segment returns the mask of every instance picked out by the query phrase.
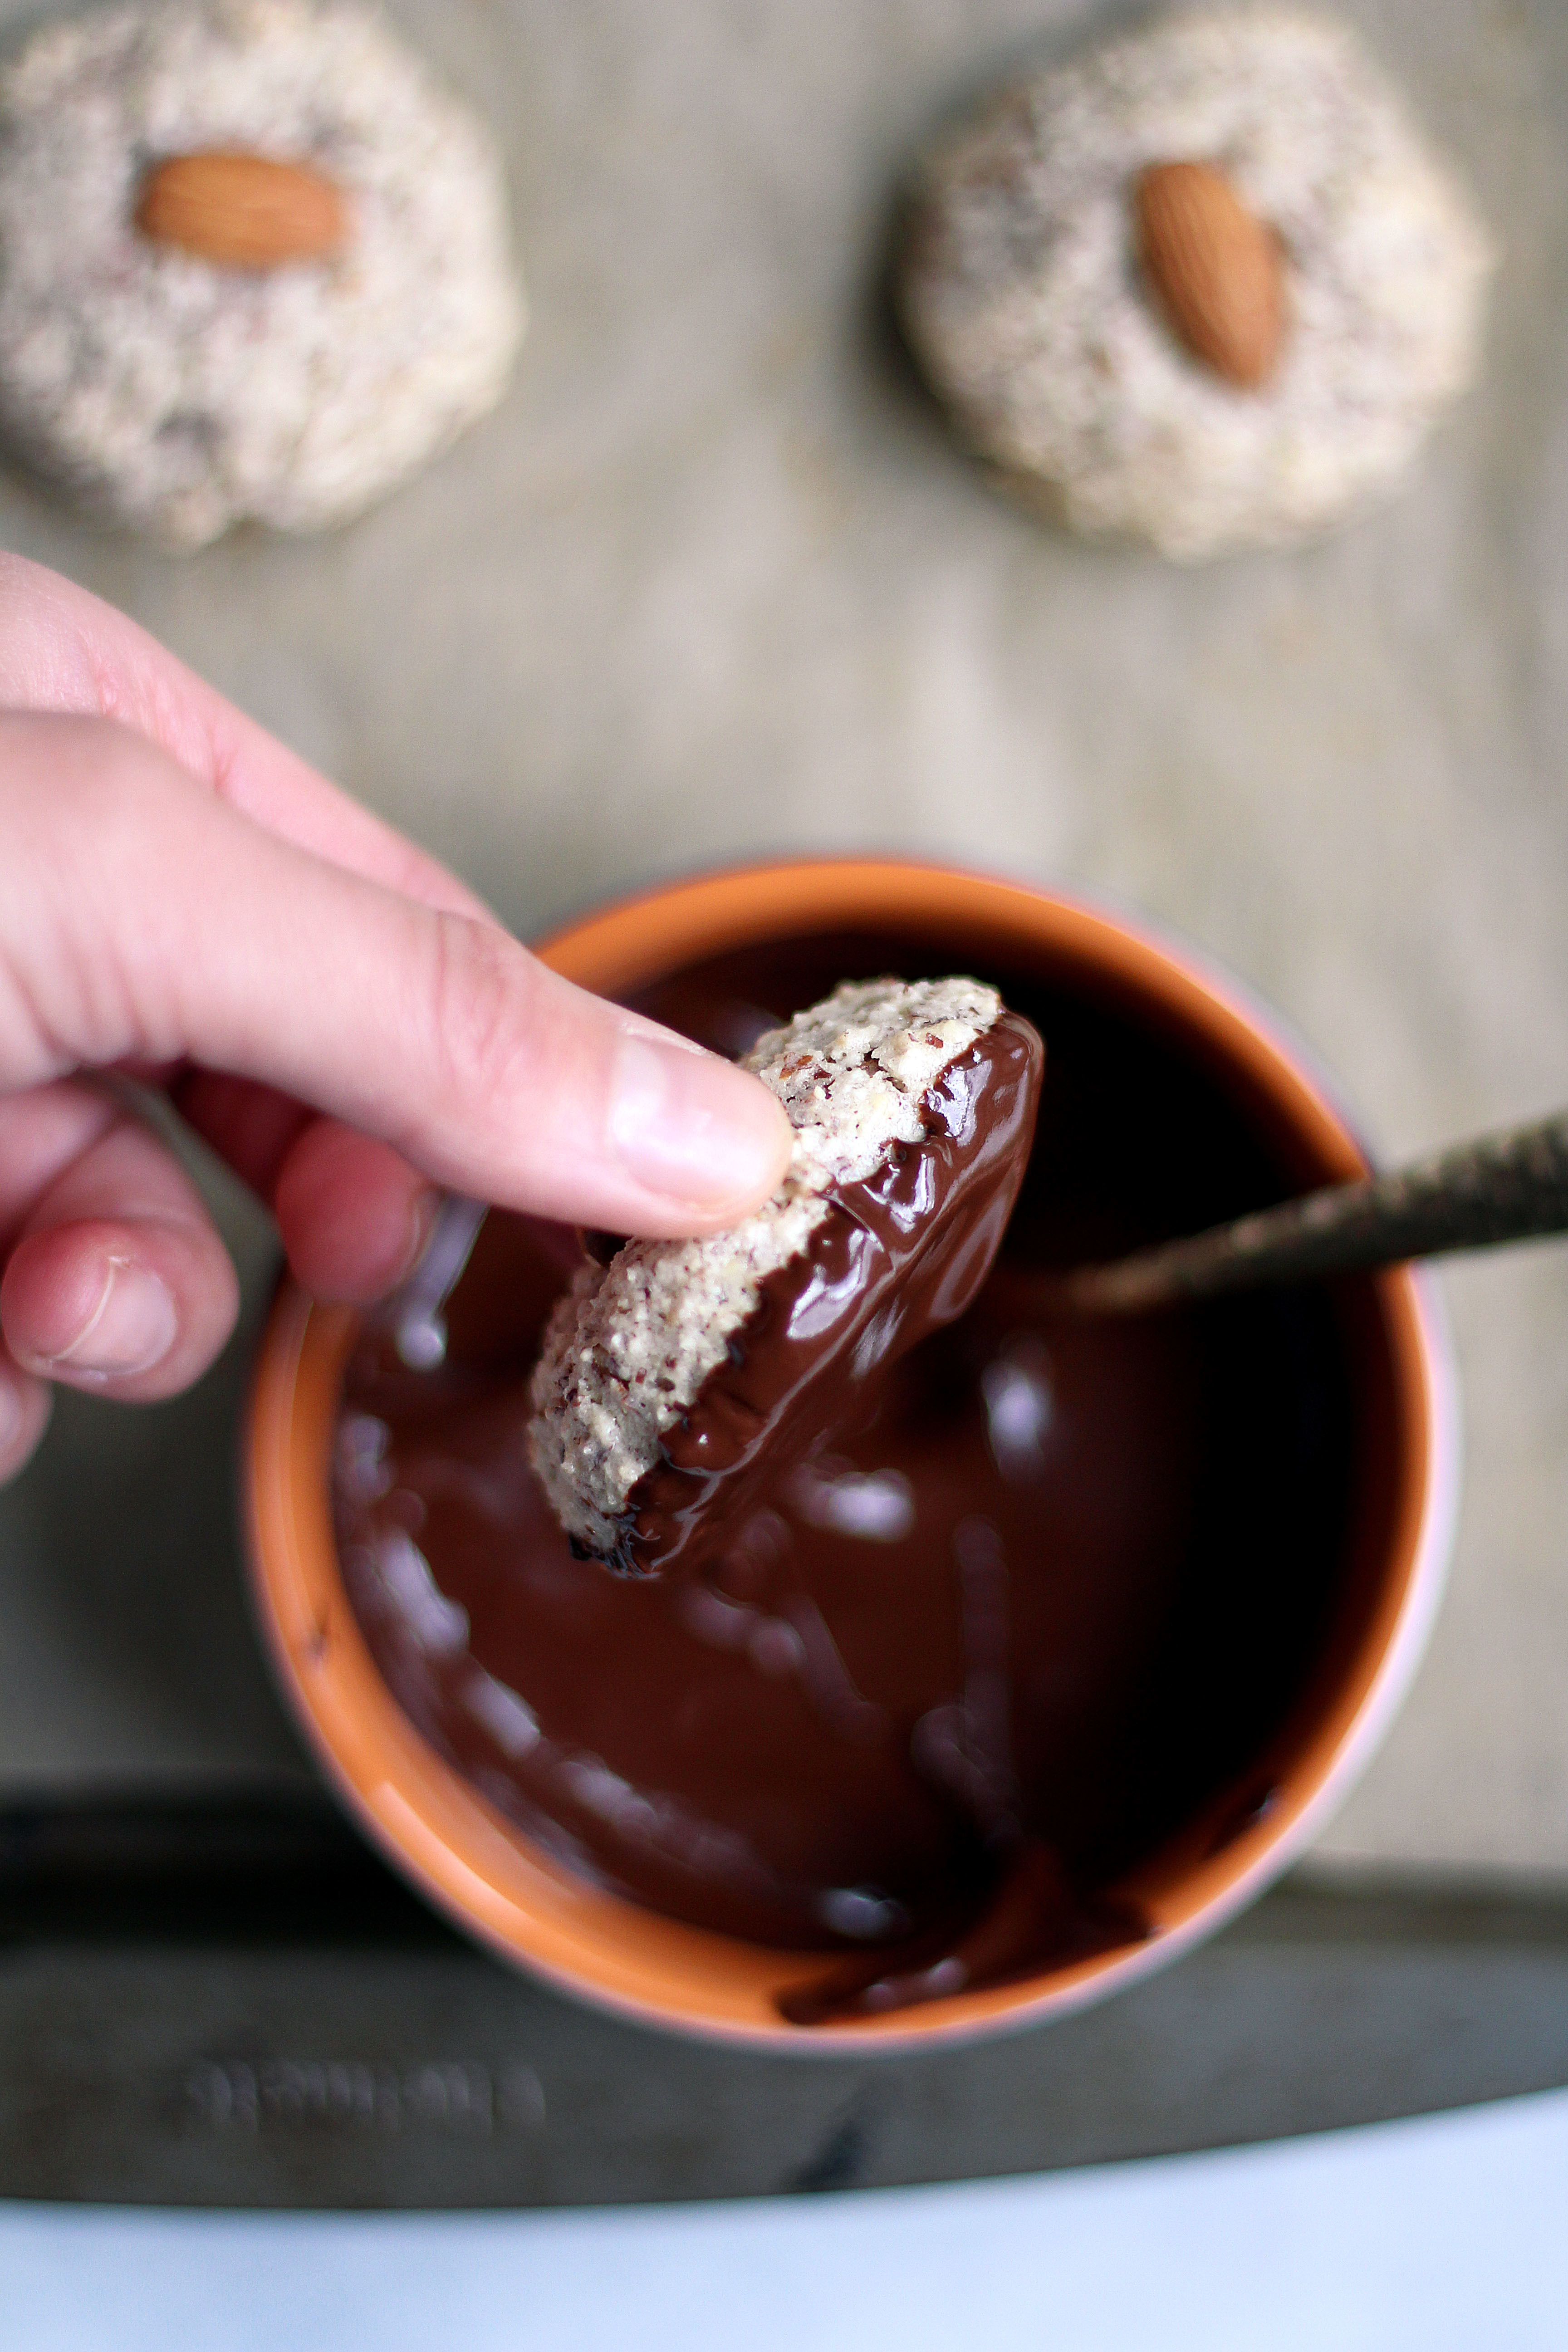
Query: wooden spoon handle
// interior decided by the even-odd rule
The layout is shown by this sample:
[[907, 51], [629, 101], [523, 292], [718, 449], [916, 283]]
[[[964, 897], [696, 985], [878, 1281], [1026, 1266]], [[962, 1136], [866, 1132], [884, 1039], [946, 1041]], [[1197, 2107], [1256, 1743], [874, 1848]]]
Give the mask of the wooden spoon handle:
[[1062, 1302], [1080, 1311], [1127, 1312], [1230, 1290], [1384, 1266], [1412, 1259], [1568, 1231], [1568, 1111], [1540, 1122], [1487, 1136], [1385, 1174], [1321, 1190], [1199, 1234], [1068, 1275], [1060, 1282]]

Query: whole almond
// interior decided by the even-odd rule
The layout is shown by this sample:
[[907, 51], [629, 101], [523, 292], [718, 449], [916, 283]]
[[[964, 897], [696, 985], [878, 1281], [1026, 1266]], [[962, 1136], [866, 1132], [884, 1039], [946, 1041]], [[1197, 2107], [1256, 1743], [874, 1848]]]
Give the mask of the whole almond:
[[240, 151], [206, 151], [169, 157], [151, 169], [141, 184], [135, 213], [136, 226], [152, 241], [176, 247], [218, 266], [257, 272], [331, 255], [343, 244], [349, 225], [343, 193], [333, 181], [304, 163], [282, 162]]
[[1191, 352], [1237, 388], [1257, 389], [1268, 380], [1277, 365], [1285, 329], [1286, 310], [1283, 258], [1278, 235], [1246, 208], [1226, 176], [1206, 163], [1177, 162], [1152, 166], [1138, 180], [1135, 200], [1142, 267], [1173, 330]]

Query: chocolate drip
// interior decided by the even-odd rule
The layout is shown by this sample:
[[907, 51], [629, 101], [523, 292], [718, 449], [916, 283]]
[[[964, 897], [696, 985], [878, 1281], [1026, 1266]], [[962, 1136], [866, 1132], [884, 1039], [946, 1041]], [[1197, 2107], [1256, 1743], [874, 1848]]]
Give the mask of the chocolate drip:
[[1070, 1885], [1057, 1854], [1032, 1839], [1025, 1843], [966, 1916], [941, 1919], [891, 1950], [858, 1955], [787, 1991], [779, 2000], [780, 2012], [795, 2024], [820, 2025], [885, 2013], [1026, 1976], [1040, 1967], [1042, 1954], [1061, 1964], [1145, 1940], [1150, 1931], [1144, 1913], [1124, 1898], [1084, 1898]]

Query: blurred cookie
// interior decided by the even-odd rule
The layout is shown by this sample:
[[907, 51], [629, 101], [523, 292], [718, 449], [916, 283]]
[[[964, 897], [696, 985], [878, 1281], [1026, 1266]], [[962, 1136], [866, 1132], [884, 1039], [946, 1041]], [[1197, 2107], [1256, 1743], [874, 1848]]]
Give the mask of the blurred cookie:
[[1477, 373], [1490, 245], [1467, 197], [1424, 145], [1390, 89], [1347, 29], [1289, 13], [1182, 17], [1012, 85], [933, 153], [919, 179], [900, 263], [900, 309], [911, 346], [966, 438], [1074, 531], [1140, 538], [1180, 561], [1299, 540], [1326, 530], [1397, 486], [1436, 416]]
[[782, 1100], [795, 1132], [783, 1184], [758, 1211], [728, 1232], [693, 1241], [630, 1241], [605, 1265], [585, 1265], [552, 1319], [532, 1381], [530, 1459], [559, 1521], [584, 1550], [627, 1573], [659, 1570], [742, 1510], [756, 1477], [775, 1475], [852, 1404], [914, 1339], [962, 1314], [988, 1272], [1028, 1159], [1043, 1060], [1038, 1036], [980, 982], [952, 979], [850, 982], [756, 1044], [744, 1061]]
[[508, 377], [524, 321], [500, 164], [489, 136], [377, 19], [358, 8], [291, 0], [212, 0], [212, 5], [119, 7], [41, 30], [0, 76], [0, 427], [18, 452], [93, 512], [183, 547], [199, 546], [246, 517], [294, 531], [338, 524], [376, 499], [495, 403]]

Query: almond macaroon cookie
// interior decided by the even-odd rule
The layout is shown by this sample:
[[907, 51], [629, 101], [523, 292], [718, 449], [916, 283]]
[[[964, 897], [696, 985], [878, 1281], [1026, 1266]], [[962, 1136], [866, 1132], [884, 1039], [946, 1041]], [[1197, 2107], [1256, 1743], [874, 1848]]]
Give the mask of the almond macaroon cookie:
[[1179, 561], [1299, 541], [1325, 530], [1396, 488], [1438, 415], [1478, 372], [1490, 243], [1468, 197], [1409, 121], [1405, 108], [1348, 28], [1293, 14], [1252, 10], [1171, 20], [1007, 87], [931, 154], [914, 189], [900, 268], [900, 308], [910, 345], [963, 436], [1032, 501], [1080, 534], [1140, 539]]
[[888, 1366], [926, 1333], [952, 1321], [973, 1302], [994, 1259], [1029, 1158], [1044, 1061], [1039, 1036], [983, 982], [957, 976], [911, 983], [891, 979], [850, 983], [758, 1041], [742, 1063], [780, 1097], [795, 1133], [785, 1179], [760, 1210], [728, 1232], [691, 1241], [629, 1241], [605, 1264], [585, 1265], [552, 1318], [531, 1383], [531, 1460], [556, 1516], [579, 1549], [623, 1573], [649, 1573], [709, 1556], [742, 1520], [751, 1493], [846, 1418], [865, 1412]]
[[359, 7], [288, 0], [118, 6], [46, 27], [0, 73], [0, 429], [16, 453], [91, 512], [181, 548], [197, 547], [247, 517], [288, 530], [317, 530], [353, 517], [492, 406], [507, 382], [525, 318], [500, 160], [489, 136], [377, 17]]

